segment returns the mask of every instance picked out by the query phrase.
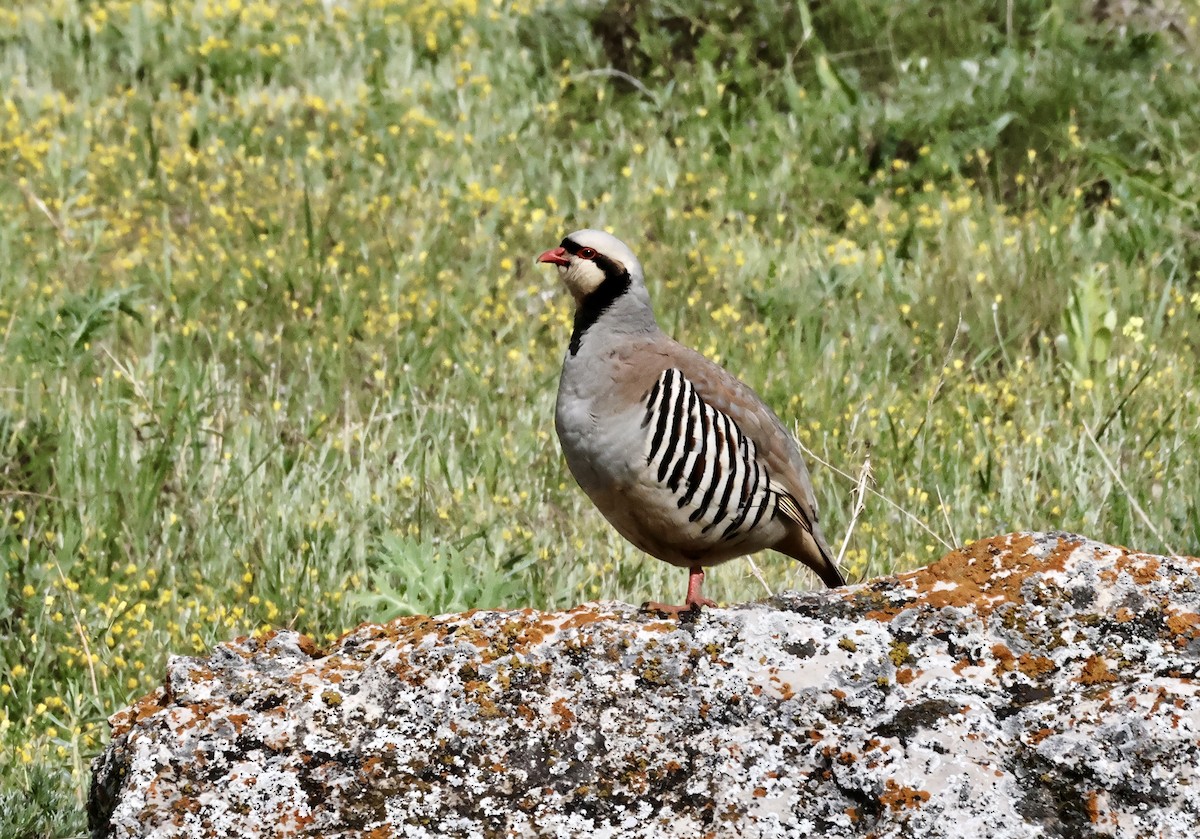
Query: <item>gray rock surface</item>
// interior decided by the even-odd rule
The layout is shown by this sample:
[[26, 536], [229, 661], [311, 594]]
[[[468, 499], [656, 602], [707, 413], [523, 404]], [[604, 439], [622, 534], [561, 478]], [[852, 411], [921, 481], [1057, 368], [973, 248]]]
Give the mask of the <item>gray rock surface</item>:
[[89, 810], [95, 835], [116, 837], [451, 836], [741, 837], [839, 836], [1195, 836], [1200, 834], [1200, 560], [1146, 555], [1064, 534], [1015, 534], [974, 543], [919, 571], [830, 592], [780, 595], [769, 601], [668, 622], [619, 603], [593, 603], [565, 612], [474, 612], [359, 627], [325, 650], [286, 630], [217, 647], [209, 658], [172, 658], [163, 687], [111, 719], [112, 743], [96, 761]]

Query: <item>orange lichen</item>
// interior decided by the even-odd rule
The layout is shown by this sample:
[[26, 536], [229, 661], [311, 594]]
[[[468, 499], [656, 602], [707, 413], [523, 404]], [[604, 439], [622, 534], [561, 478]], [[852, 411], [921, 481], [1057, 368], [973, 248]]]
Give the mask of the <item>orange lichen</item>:
[[1150, 711], [1151, 714], [1157, 713], [1164, 701], [1172, 701], [1164, 687], [1161, 686], [1157, 689], [1155, 701]]
[[373, 634], [369, 640], [382, 639], [398, 641], [403, 640], [415, 645], [419, 644], [427, 635], [442, 635], [445, 631], [445, 624], [426, 615], [415, 615], [402, 617], [395, 619], [384, 626], [375, 627], [368, 625], [357, 628], [354, 632], [378, 630], [377, 634]]
[[560, 625], [563, 630], [576, 629], [613, 620], [613, 616], [597, 612], [593, 605], [584, 604], [566, 612], [570, 616]]
[[1054, 729], [1046, 727], [1033, 732], [1027, 736], [1028, 742], [1032, 745], [1036, 745], [1048, 737], [1056, 733]]
[[155, 714], [165, 709], [172, 700], [165, 688], [159, 687], [150, 693], [143, 696], [133, 705], [110, 716], [108, 721], [111, 729], [111, 737], [115, 739], [125, 734], [132, 728], [134, 724]]
[[324, 656], [324, 652], [308, 635], [301, 635], [296, 639], [296, 643], [300, 651], [311, 658], [318, 658]]
[[1000, 603], [1022, 603], [1021, 586], [1031, 574], [1063, 569], [1068, 558], [1083, 542], [1063, 539], [1047, 557], [1039, 558], [1030, 553], [1036, 542], [1032, 536], [1018, 534], [976, 541], [947, 554], [930, 566], [898, 577], [898, 583], [910, 585], [917, 595], [915, 600], [868, 612], [866, 616], [874, 620], [889, 621], [901, 612], [916, 606], [926, 605], [935, 609], [946, 607], [974, 607], [982, 617], [988, 617]]
[[552, 711], [559, 718], [555, 726], [559, 732], [565, 733], [573, 726], [576, 720], [576, 716], [569, 706], [565, 698], [559, 697], [552, 705]]
[[1131, 557], [1124, 555], [1118, 560], [1117, 565], [1118, 570], [1126, 570], [1139, 585], [1145, 585], [1160, 578], [1159, 572], [1161, 567], [1160, 562], [1154, 557], [1141, 557], [1144, 561], [1139, 564], [1134, 564]]
[[1086, 685], [1093, 685], [1110, 683], [1118, 681], [1118, 677], [1111, 672], [1105, 659], [1099, 655], [1092, 655], [1087, 660], [1080, 675], [1076, 681]]
[[908, 808], [918, 808], [931, 797], [929, 792], [899, 785], [895, 780], [889, 778], [885, 785], [886, 789], [880, 796], [880, 802], [893, 811]]
[[1036, 678], [1054, 670], [1056, 666], [1052, 660], [1046, 657], [1033, 655], [1027, 653], [1021, 655], [1019, 659], [1018, 666], [1021, 672], [1032, 678]]
[[1004, 644], [998, 643], [992, 646], [991, 651], [997, 660], [997, 666], [1000, 670], [1007, 671], [1012, 671], [1016, 669], [1017, 665], [1017, 660], [1015, 655]]
[[1192, 612], [1174, 614], [1166, 619], [1166, 626], [1173, 634], [1190, 637], [1194, 637], [1200, 632], [1197, 628], [1200, 623], [1200, 614]]

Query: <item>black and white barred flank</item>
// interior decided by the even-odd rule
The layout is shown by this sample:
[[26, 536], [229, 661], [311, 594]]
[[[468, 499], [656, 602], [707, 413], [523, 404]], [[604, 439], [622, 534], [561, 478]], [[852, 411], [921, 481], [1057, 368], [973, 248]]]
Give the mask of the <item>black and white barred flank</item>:
[[759, 461], [755, 444], [727, 414], [706, 403], [680, 370], [672, 368], [663, 372], [647, 395], [642, 427], [646, 430], [645, 445], [646, 464], [660, 485], [664, 485], [676, 499], [679, 509], [690, 508], [689, 522], [704, 523], [700, 534], [706, 534], [727, 521], [719, 538], [731, 540], [754, 529], [769, 511], [773, 514], [780, 502], [782, 491], [774, 486], [764, 464]]

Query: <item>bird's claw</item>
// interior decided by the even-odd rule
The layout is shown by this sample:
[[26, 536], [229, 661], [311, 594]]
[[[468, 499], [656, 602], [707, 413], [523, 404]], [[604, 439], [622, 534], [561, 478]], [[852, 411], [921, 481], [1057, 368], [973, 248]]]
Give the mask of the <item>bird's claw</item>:
[[681, 618], [685, 615], [699, 615], [703, 607], [714, 608], [719, 604], [708, 598], [702, 597], [695, 600], [691, 600], [681, 605], [668, 604], [652, 601], [648, 601], [642, 604], [641, 611], [656, 613], [669, 617]]

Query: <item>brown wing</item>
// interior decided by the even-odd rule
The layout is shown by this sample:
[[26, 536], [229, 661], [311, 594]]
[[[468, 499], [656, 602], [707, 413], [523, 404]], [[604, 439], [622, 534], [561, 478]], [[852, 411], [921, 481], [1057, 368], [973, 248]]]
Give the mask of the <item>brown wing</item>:
[[631, 405], [646, 405], [665, 370], [678, 370], [706, 405], [728, 417], [742, 434], [752, 442], [758, 459], [765, 466], [777, 498], [777, 511], [796, 525], [775, 548], [813, 568], [828, 586], [844, 585], [819, 525], [817, 506], [806, 466], [792, 438], [776, 415], [762, 401], [754, 391], [724, 369], [695, 352], [663, 335], [625, 347], [616, 359], [619, 372], [614, 383], [619, 401]]
[[791, 436], [777, 416], [758, 396], [753, 390], [723, 368], [694, 351], [672, 342], [671, 364], [685, 375], [706, 402], [729, 416], [754, 443], [775, 480], [791, 495], [780, 503], [780, 511], [811, 532], [819, 518], [815, 498], [806, 466]]

